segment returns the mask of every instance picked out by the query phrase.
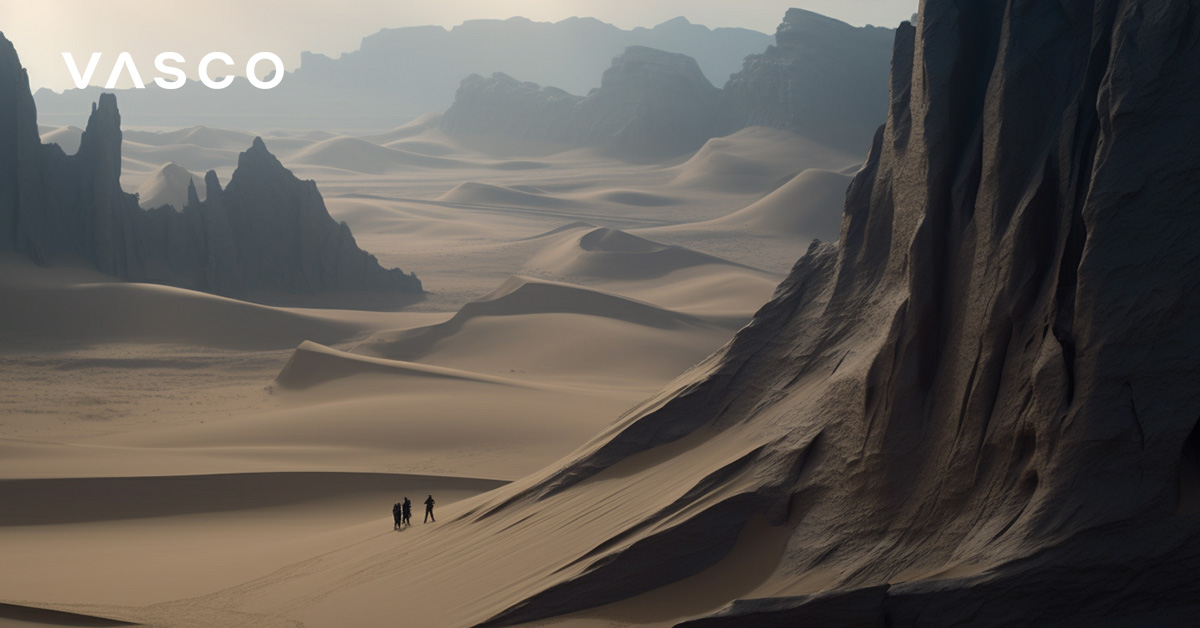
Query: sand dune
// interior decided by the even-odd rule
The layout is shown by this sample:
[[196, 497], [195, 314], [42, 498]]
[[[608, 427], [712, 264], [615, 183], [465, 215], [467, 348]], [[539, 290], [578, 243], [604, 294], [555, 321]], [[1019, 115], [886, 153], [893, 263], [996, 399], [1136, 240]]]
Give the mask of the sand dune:
[[73, 154], [77, 152], [79, 147], [83, 131], [81, 128], [74, 126], [65, 126], [41, 133], [42, 143], [55, 143], [59, 145], [67, 155]]
[[[7, 599], [39, 599], [39, 592], [51, 589], [76, 604], [114, 603], [145, 604], [207, 593], [247, 576], [260, 577], [288, 564], [297, 551], [329, 551], [372, 537], [401, 544], [421, 528], [419, 504], [426, 494], [435, 494], [440, 508], [501, 485], [502, 481], [412, 474], [291, 472], [112, 478], [79, 478], [0, 481], [0, 495], [29, 508], [0, 524], [0, 540], [6, 548], [6, 563], [22, 568], [0, 570], [0, 587]], [[87, 613], [81, 618], [0, 606], [0, 626], [105, 626], [102, 616], [125, 617], [123, 613], [100, 613], [68, 606], [67, 610]], [[407, 494], [414, 503], [415, 527], [393, 533], [389, 507]], [[31, 624], [11, 624], [14, 619]]]
[[139, 197], [139, 205], [145, 209], [157, 208], [163, 205], [170, 205], [178, 211], [183, 209], [187, 203], [187, 192], [189, 183], [193, 184], [200, 200], [205, 200], [206, 190], [203, 179], [196, 176], [174, 162], [168, 162], [149, 175], [136, 191]]
[[121, 620], [24, 605], [0, 603], [0, 627], [9, 628], [30, 628], [56, 626], [102, 627], [113, 626], [132, 626], [138, 624]]
[[735, 192], [768, 192], [783, 184], [796, 173], [812, 168], [839, 170], [861, 162], [861, 157], [815, 143], [790, 132], [762, 127], [750, 127], [725, 137], [711, 139], [686, 162], [673, 168], [676, 174], [672, 186], [684, 188], [697, 188], [724, 193]]
[[412, 139], [403, 139], [384, 144], [385, 147], [416, 154], [439, 157], [455, 154], [461, 151], [450, 145], [448, 143], [428, 140]]
[[318, 142], [286, 157], [287, 162], [321, 166], [371, 174], [383, 174], [397, 169], [417, 167], [422, 168], [451, 168], [464, 165], [456, 160], [397, 150], [352, 137], [336, 137]]
[[455, 489], [478, 493], [497, 488], [506, 482], [497, 480], [377, 473], [270, 472], [196, 475], [15, 479], [0, 480], [0, 502], [27, 504], [25, 509], [8, 509], [0, 514], [0, 527], [80, 523], [286, 507], [339, 500], [352, 501], [360, 495], [378, 496], [392, 494], [419, 483], [448, 490]]
[[546, 194], [542, 191], [529, 188], [522, 189], [469, 181], [460, 184], [439, 197], [440, 201], [470, 205], [499, 206], [514, 206], [558, 209], [577, 206], [577, 202]]
[[[695, 247], [725, 258], [750, 260], [776, 273], [786, 273], [791, 264], [789, 260], [802, 254], [814, 238], [827, 242], [839, 239], [844, 198], [853, 174], [813, 168], [801, 172], [767, 195], [737, 211], [707, 220], [636, 229], [633, 233], [658, 241]], [[848, 169], [857, 171], [857, 165]]]
[[562, 283], [513, 277], [486, 298], [468, 304], [446, 322], [427, 327], [375, 334], [354, 348], [354, 353], [441, 365], [483, 373], [502, 373], [507, 377], [588, 386], [613, 384], [618, 381], [639, 389], [664, 382], [698, 361], [723, 342], [730, 330], [716, 322], [605, 292]]
[[611, 190], [603, 190], [579, 197], [593, 200], [637, 207], [660, 207], [680, 204], [685, 201], [676, 197], [635, 190], [615, 189]]
[[657, 278], [681, 269], [704, 265], [743, 266], [717, 257], [675, 245], [664, 245], [618, 230], [603, 228], [593, 229], [579, 228], [572, 231], [572, 237], [562, 239], [557, 245], [551, 246], [528, 262], [525, 267], [528, 271], [566, 277], [632, 280], [636, 279], [647, 280]]
[[251, 144], [254, 138], [253, 134], [240, 131], [197, 126], [171, 131], [142, 131], [134, 129], [124, 131], [124, 140], [146, 145], [163, 147], [181, 145], [189, 145], [203, 148], [238, 151], [243, 150]]
[[342, 341], [362, 332], [363, 328], [353, 323], [249, 303], [161, 285], [121, 283], [92, 271], [63, 267], [49, 269], [37, 267], [26, 261], [9, 258], [0, 263], [0, 291], [5, 297], [0, 303], [0, 334], [9, 339], [104, 342], [175, 342], [212, 347], [281, 348], [311, 338], [328, 343]]
[[798, 174], [781, 187], [757, 202], [728, 216], [697, 224], [716, 228], [735, 229], [745, 232], [774, 234], [832, 241], [838, 239], [846, 191], [853, 176], [819, 169], [809, 169]]
[[382, 133], [363, 136], [362, 139], [382, 145], [415, 137], [437, 129], [441, 118], [441, 113], [427, 113], [403, 125]]
[[238, 149], [229, 149], [205, 147], [187, 144], [151, 145], [126, 140], [122, 145], [122, 155], [126, 163], [131, 159], [147, 164], [151, 164], [149, 172], [166, 162], [174, 162], [191, 172], [205, 172], [212, 169], [234, 167], [237, 163], [238, 152], [249, 147], [249, 143], [243, 145]]
[[831, 241], [838, 240], [846, 191], [853, 176], [821, 169], [810, 169], [802, 172], [774, 191], [749, 206], [725, 216], [705, 221], [645, 229], [640, 232], [652, 237], [673, 234], [682, 234], [707, 231], [784, 237], [806, 242], [813, 239]]
[[406, 382], [415, 379], [450, 379], [480, 383], [503, 385], [524, 385], [516, 381], [458, 370], [352, 354], [340, 351], [306, 340], [296, 349], [274, 381], [285, 389], [305, 389], [339, 379], [368, 374], [380, 374], [390, 376], [402, 376]]
[[509, 159], [490, 163], [486, 166], [491, 170], [510, 171], [516, 171], [535, 170], [552, 167], [550, 163], [546, 161], [540, 161], [517, 159]]

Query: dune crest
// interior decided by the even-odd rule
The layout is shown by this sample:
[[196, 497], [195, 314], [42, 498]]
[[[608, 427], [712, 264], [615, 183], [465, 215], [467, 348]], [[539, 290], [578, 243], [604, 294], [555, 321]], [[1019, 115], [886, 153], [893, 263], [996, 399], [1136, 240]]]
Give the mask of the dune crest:
[[561, 208], [578, 206], [577, 202], [536, 191], [518, 189], [510, 187], [469, 181], [456, 186], [439, 197], [440, 201], [469, 205], [530, 207], [545, 208]]
[[461, 162], [451, 159], [386, 147], [358, 138], [340, 136], [318, 142], [291, 155], [289, 161], [296, 163], [348, 170], [355, 172], [374, 174], [382, 174], [399, 169], [416, 167], [427, 168], [443, 168], [459, 166]]
[[679, 312], [604, 291], [570, 284], [513, 276], [485, 298], [466, 304], [446, 322], [408, 330], [377, 332], [354, 348], [354, 353], [406, 361], [439, 364], [477, 372], [498, 373], [521, 379], [535, 378], [582, 386], [619, 382], [642, 389], [667, 380], [699, 361], [727, 337], [729, 322], [723, 319], [710, 319]]
[[306, 340], [296, 349], [274, 381], [286, 389], [306, 389], [338, 379], [365, 374], [397, 375], [420, 379], [452, 379], [491, 384], [523, 386], [527, 385], [512, 380], [452, 369], [352, 354], [340, 351]]
[[725, 216], [707, 221], [650, 229], [647, 233], [694, 230], [734, 230], [744, 233], [833, 241], [839, 237], [846, 192], [853, 177], [826, 170], [808, 169], [791, 178], [788, 182], [749, 206]]
[[138, 202], [143, 209], [152, 209], [167, 205], [178, 211], [187, 206], [190, 187], [197, 196], [198, 200], [203, 201], [207, 195], [202, 179], [197, 177], [186, 169], [172, 161], [164, 164], [150, 174], [137, 190]]
[[526, 267], [529, 271], [564, 277], [623, 280], [649, 280], [667, 275], [678, 270], [707, 265], [718, 265], [743, 268], [747, 267], [710, 255], [675, 245], [663, 245], [616, 229], [579, 227], [569, 232], [571, 237], [562, 237], [560, 243], [547, 248], [527, 262]]

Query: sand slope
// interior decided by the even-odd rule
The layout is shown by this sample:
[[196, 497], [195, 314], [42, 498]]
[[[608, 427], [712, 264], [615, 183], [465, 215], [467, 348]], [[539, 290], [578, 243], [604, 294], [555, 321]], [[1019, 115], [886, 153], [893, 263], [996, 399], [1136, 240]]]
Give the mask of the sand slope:
[[[401, 539], [420, 527], [420, 501], [432, 492], [441, 508], [504, 484], [494, 480], [421, 475], [299, 472], [295, 473], [252, 473], [175, 476], [0, 480], [0, 495], [9, 503], [29, 504], [29, 508], [5, 514], [0, 521], [0, 542], [6, 547], [6, 563], [22, 568], [0, 570], [0, 586], [8, 599], [25, 599], [51, 587], [76, 604], [112, 603], [141, 604], [204, 593], [220, 586], [234, 574], [264, 576], [289, 563], [297, 551], [330, 551], [372, 537]], [[0, 627], [13, 618], [44, 626], [119, 625], [88, 618], [72, 618], [0, 606]], [[392, 533], [390, 507], [406, 495], [414, 502], [415, 527]]]
[[671, 186], [683, 188], [696, 188], [722, 193], [753, 191], [777, 187], [794, 174], [812, 168], [824, 168], [840, 170], [861, 162], [861, 157], [821, 145], [786, 131], [761, 127], [749, 127], [728, 136], [711, 139], [686, 162], [673, 168], [675, 176]]
[[730, 330], [728, 326], [595, 289], [514, 276], [486, 298], [468, 304], [445, 323], [415, 329], [377, 333], [354, 348], [355, 353], [469, 369], [484, 373], [502, 373], [507, 377], [587, 386], [620, 384], [633, 389], [648, 390], [692, 365], [722, 343]]
[[522, 189], [476, 182], [464, 182], [439, 197], [439, 200], [453, 203], [473, 205], [534, 207], [545, 208], [564, 208], [578, 205], [573, 201], [549, 195], [540, 189], [526, 187]]
[[189, 145], [203, 148], [239, 151], [250, 145], [255, 136], [248, 132], [202, 126], [195, 126], [171, 131], [144, 131], [133, 129], [124, 131], [124, 137], [127, 141], [152, 146], [161, 146]]
[[187, 192], [189, 183], [194, 185], [198, 198], [204, 201], [206, 194], [206, 190], [203, 179], [196, 176], [174, 162], [168, 162], [150, 174], [138, 188], [139, 204], [143, 209], [152, 209], [168, 204], [178, 211], [186, 206], [188, 197]]
[[183, 289], [151, 284], [124, 283], [91, 271], [70, 267], [40, 268], [25, 260], [10, 257], [0, 261], [0, 292], [5, 296], [0, 303], [0, 336], [29, 342], [37, 339], [151, 343], [173, 342], [213, 347], [234, 347], [246, 349], [281, 348], [310, 338], [333, 344], [364, 332], [364, 326], [332, 316], [274, 308]]
[[570, 230], [571, 237], [559, 237], [559, 241], [528, 261], [524, 267], [532, 271], [566, 277], [632, 280], [651, 280], [681, 269], [705, 265], [742, 266], [719, 258], [675, 245], [663, 245], [620, 230], [580, 227]]
[[835, 241], [839, 235], [846, 190], [853, 178], [849, 175], [818, 169], [810, 169], [802, 172], [766, 196], [743, 209], [721, 218], [679, 226], [678, 229], [712, 229], [795, 237], [799, 239], [820, 239], [824, 241]]
[[315, 143], [288, 156], [288, 162], [342, 169], [360, 173], [381, 174], [404, 168], [448, 168], [464, 165], [456, 160], [405, 151], [376, 144], [361, 139], [349, 137], [335, 137]]
[[76, 126], [66, 126], [47, 131], [41, 133], [41, 139], [43, 143], [57, 143], [63, 150], [68, 155], [76, 153], [79, 147], [83, 131], [84, 130]]
[[520, 386], [520, 382], [458, 370], [352, 354], [335, 350], [307, 340], [296, 349], [274, 381], [286, 389], [306, 389], [338, 379], [374, 374], [396, 376], [397, 381], [409, 385], [422, 385], [421, 379], [450, 379], [470, 382]]

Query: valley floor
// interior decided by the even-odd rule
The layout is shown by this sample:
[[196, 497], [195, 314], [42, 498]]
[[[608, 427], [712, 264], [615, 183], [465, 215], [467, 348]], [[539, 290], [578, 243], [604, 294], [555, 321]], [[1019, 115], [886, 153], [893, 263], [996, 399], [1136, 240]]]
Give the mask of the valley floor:
[[[229, 625], [229, 614], [209, 615], [205, 595], [236, 601], [242, 583], [286, 591], [290, 580], [329, 557], [401, 547], [441, 542], [428, 534], [481, 494], [557, 462], [729, 340], [750, 318], [813, 238], [837, 239], [843, 194], [856, 160], [784, 132], [753, 128], [712, 141], [690, 158], [649, 166], [608, 160], [585, 151], [518, 157], [479, 152], [442, 135], [428, 118], [375, 137], [266, 135], [267, 146], [301, 177], [315, 179], [334, 218], [348, 222], [363, 249], [420, 276], [430, 294], [405, 308], [345, 309], [371, 301], [359, 294], [313, 299], [262, 298], [256, 304], [160, 286], [122, 283], [64, 261], [42, 268], [15, 256], [0, 258], [0, 577], [0, 626], [115, 625], [104, 617], [158, 625]], [[170, 161], [196, 174], [212, 167], [225, 180], [252, 138], [237, 132], [197, 128], [170, 133], [127, 132], [124, 185], [162, 200], [181, 193], [159, 175]], [[712, 606], [693, 602], [695, 591], [732, 594], [724, 584], [699, 579], [681, 588], [544, 625], [664, 625]], [[413, 528], [392, 531], [389, 508], [406, 495], [415, 503]], [[758, 573], [771, 568], [752, 551], [738, 553], [737, 573]], [[429, 493], [438, 500], [439, 524], [422, 524], [420, 504]], [[447, 597], [411, 612], [438, 626]], [[44, 130], [70, 150], [71, 128]], [[304, 625], [339, 625], [330, 614], [302, 618]], [[76, 618], [38, 609], [81, 612]]]

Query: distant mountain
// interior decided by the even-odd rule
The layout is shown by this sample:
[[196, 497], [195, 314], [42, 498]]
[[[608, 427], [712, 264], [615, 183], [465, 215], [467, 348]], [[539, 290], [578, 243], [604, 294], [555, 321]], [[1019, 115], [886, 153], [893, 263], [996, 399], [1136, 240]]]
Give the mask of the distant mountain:
[[825, 144], [858, 152], [869, 146], [875, 130], [887, 117], [889, 75], [895, 30], [877, 27], [857, 27], [808, 11], [793, 8], [788, 10], [776, 33], [776, 44], [762, 53], [747, 57], [741, 71], [732, 76], [724, 87], [723, 101], [725, 120], [732, 130], [758, 125], [792, 130]]
[[474, 74], [463, 80], [440, 126], [446, 134], [490, 145], [532, 146], [541, 144], [598, 147], [627, 159], [666, 157], [696, 150], [708, 139], [756, 125], [790, 130], [830, 147], [857, 153], [868, 147], [876, 129], [887, 117], [888, 80], [894, 30], [875, 27], [858, 28], [809, 11], [790, 9], [778, 29], [775, 44], [762, 53], [746, 57], [742, 70], [732, 75], [722, 91], [713, 86], [703, 74], [697, 61], [681, 54], [631, 46], [604, 72], [600, 87], [580, 97], [559, 86], [545, 87], [498, 72], [487, 78]]
[[[240, 78], [224, 90], [211, 90], [193, 81], [177, 91], [161, 90], [151, 82], [144, 90], [116, 90], [126, 115], [144, 125], [181, 127], [199, 124], [262, 131], [280, 127], [356, 129], [390, 128], [426, 112], [441, 111], [448, 107], [462, 78], [473, 73], [488, 75], [500, 71], [583, 95], [593, 88], [610, 60], [629, 46], [645, 46], [692, 56], [711, 83], [723, 84], [749, 54], [760, 52], [772, 41], [768, 34], [737, 28], [708, 28], [679, 17], [650, 28], [625, 30], [592, 18], [570, 18], [553, 24], [516, 17], [505, 20], [471, 20], [448, 30], [438, 26], [386, 29], [363, 39], [360, 49], [334, 58], [304, 52], [300, 66], [271, 91], [258, 90]], [[92, 87], [58, 94], [42, 88], [34, 95], [44, 123], [59, 125], [80, 123], [79, 114], [98, 98], [101, 88]]]
[[236, 297], [253, 297], [258, 294], [342, 292], [422, 292], [418, 279], [397, 269], [384, 269], [373, 256], [358, 248], [346, 223], [337, 223], [328, 213], [314, 182], [299, 180], [276, 159], [258, 138], [239, 158], [237, 168], [223, 190], [212, 170], [205, 176], [206, 199], [202, 201], [186, 170], [165, 175], [185, 185], [186, 202], [177, 207], [166, 205], [147, 211], [138, 206], [138, 197], [124, 192], [120, 186], [122, 135], [115, 96], [102, 93], [91, 113], [75, 154], [67, 156], [57, 144], [43, 144], [39, 138], [36, 111], [26, 75], [12, 44], [0, 33], [0, 251], [17, 251], [40, 263], [61, 259], [80, 259], [104, 273], [129, 280], [165, 284]]
[[519, 81], [500, 72], [487, 79], [473, 74], [462, 82], [454, 104], [441, 119], [443, 132], [457, 137], [508, 137], [526, 143], [538, 142], [555, 145], [603, 147], [620, 156], [639, 158], [666, 157], [696, 150], [716, 131], [720, 92], [705, 78], [695, 60], [685, 55], [634, 46], [614, 59], [611, 67], [604, 72], [600, 87], [586, 97], [574, 96], [562, 90]]

